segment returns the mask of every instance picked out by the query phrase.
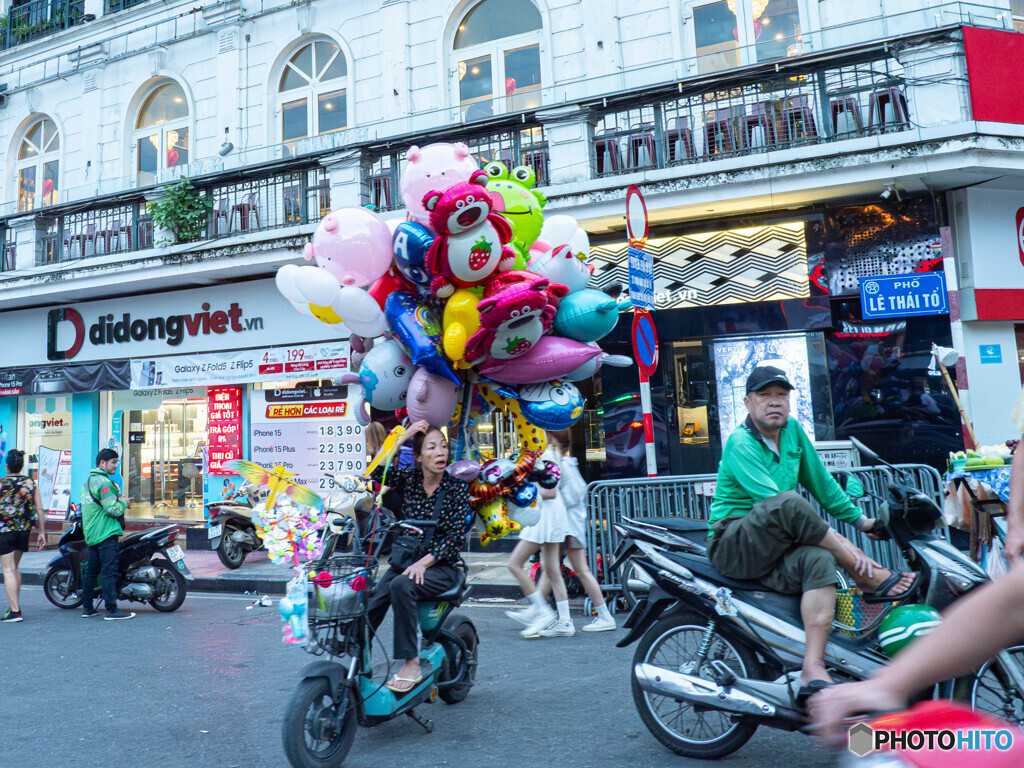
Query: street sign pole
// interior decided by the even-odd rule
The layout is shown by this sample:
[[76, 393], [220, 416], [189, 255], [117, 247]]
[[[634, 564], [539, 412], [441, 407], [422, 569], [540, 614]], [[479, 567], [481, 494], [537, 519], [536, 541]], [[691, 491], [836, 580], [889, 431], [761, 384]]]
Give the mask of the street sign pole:
[[653, 256], [644, 251], [649, 232], [649, 222], [646, 204], [637, 185], [629, 185], [626, 196], [626, 222], [628, 239], [629, 295], [633, 305], [634, 318], [632, 331], [634, 352], [640, 373], [640, 391], [646, 454], [647, 477], [656, 477], [657, 465], [652, 414], [653, 409], [650, 385], [650, 376], [657, 367], [658, 353], [658, 341], [650, 311], [654, 309], [653, 290]]

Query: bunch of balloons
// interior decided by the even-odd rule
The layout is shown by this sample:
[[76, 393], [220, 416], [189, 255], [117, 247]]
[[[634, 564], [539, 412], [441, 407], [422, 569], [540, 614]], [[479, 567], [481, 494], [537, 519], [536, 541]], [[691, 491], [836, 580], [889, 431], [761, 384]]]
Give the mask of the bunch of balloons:
[[353, 370], [341, 382], [361, 386], [363, 400], [356, 412], [364, 423], [369, 420], [369, 406], [384, 411], [406, 409], [409, 419], [455, 429], [455, 459], [463, 457], [467, 426], [493, 407], [505, 411], [516, 423], [520, 451], [509, 461], [515, 469], [509, 476], [473, 479], [479, 513], [486, 515], [488, 540], [519, 528], [504, 511], [505, 499], [519, 499], [521, 511], [537, 505], [522, 488], [545, 446], [544, 430], [567, 429], [583, 415], [583, 397], [573, 382], [591, 378], [602, 365], [629, 366], [630, 358], [605, 354], [596, 342], [614, 329], [621, 308], [615, 298], [588, 286], [592, 275], [587, 234], [570, 215], [544, 216], [545, 196], [537, 190], [535, 172], [526, 165], [511, 169], [496, 161], [481, 168], [464, 143], [410, 147], [401, 174], [401, 194], [409, 215], [407, 221], [388, 221], [366, 208], [345, 208], [330, 212], [320, 223], [304, 253], [316, 266], [285, 265], [277, 272], [277, 288], [298, 309], [351, 336]]

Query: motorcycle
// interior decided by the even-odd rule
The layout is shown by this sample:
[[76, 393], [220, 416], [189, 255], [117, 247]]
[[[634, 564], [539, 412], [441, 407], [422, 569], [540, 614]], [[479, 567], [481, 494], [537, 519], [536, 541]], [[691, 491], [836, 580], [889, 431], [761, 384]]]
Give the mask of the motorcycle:
[[205, 503], [209, 519], [208, 536], [211, 549], [215, 550], [221, 562], [225, 567], [233, 570], [241, 567], [247, 554], [262, 548], [263, 544], [252, 520], [253, 510], [265, 501], [267, 494], [266, 489], [248, 482], [239, 488], [239, 497], [232, 499]]
[[[623, 519], [614, 529], [640, 552], [613, 562], [613, 569], [628, 561], [650, 586], [626, 619], [627, 634], [617, 645], [624, 648], [638, 641], [631, 672], [634, 702], [645, 725], [660, 742], [679, 755], [710, 759], [728, 755], [742, 747], [761, 725], [786, 730], [808, 731], [807, 712], [798, 695], [805, 638], [800, 611], [800, 596], [776, 594], [757, 581], [740, 581], [720, 575], [703, 552], [708, 532], [707, 522], [679, 518]], [[922, 573], [915, 600], [938, 610], [989, 580], [983, 569], [935, 533], [942, 513], [931, 498], [908, 484], [905, 474], [854, 440], [860, 452], [889, 469], [886, 496], [876, 513], [914, 571]], [[932, 694], [967, 701], [973, 706], [1024, 722], [1024, 648], [1013, 648], [998, 654], [974, 674], [943, 684]], [[826, 666], [837, 683], [862, 680], [888, 661], [879, 644], [878, 629], [892, 604], [863, 627], [836, 622], [826, 648]]]
[[[148, 603], [156, 610], [162, 612], [173, 612], [183, 604], [187, 591], [187, 581], [193, 578], [184, 561], [184, 550], [173, 543], [182, 531], [174, 525], [127, 534], [121, 541], [118, 554], [117, 598], [121, 600]], [[58, 543], [59, 556], [50, 561], [43, 583], [44, 593], [49, 601], [60, 608], [73, 609], [81, 606], [84, 596], [82, 588], [87, 562], [83, 523], [79, 506], [71, 503], [66, 519], [72, 524], [62, 533]], [[98, 578], [95, 594], [98, 598], [102, 593]]]
[[[282, 730], [285, 752], [293, 768], [336, 768], [343, 763], [353, 744], [357, 725], [369, 728], [405, 715], [431, 733], [434, 725], [414, 712], [418, 705], [440, 699], [449, 705], [464, 701], [475, 680], [479, 636], [470, 618], [454, 611], [469, 593], [464, 573], [448, 591], [418, 605], [422, 636], [420, 658], [423, 679], [406, 693], [391, 692], [378, 678], [389, 671], [373, 669], [372, 646], [375, 636], [366, 614], [366, 604], [376, 576], [378, 558], [365, 552], [362, 543], [370, 533], [360, 536], [354, 519], [346, 515], [344, 520], [334, 519], [332, 535], [351, 543], [351, 552], [329, 556], [311, 566], [316, 575], [310, 582], [308, 595], [309, 637], [305, 650], [315, 655], [325, 654], [333, 658], [313, 662], [303, 669], [301, 679], [286, 708]], [[379, 524], [384, 533], [402, 530], [421, 533], [435, 521], [404, 520]]]

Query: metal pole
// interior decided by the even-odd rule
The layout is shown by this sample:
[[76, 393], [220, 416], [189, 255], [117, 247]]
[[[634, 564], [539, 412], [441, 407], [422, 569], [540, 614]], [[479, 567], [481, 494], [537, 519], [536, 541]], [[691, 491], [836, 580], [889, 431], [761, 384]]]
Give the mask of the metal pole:
[[642, 420], [645, 439], [647, 476], [652, 477], [657, 477], [657, 463], [655, 450], [650, 382], [645, 372], [641, 369], [640, 376], [640, 390], [643, 415]]

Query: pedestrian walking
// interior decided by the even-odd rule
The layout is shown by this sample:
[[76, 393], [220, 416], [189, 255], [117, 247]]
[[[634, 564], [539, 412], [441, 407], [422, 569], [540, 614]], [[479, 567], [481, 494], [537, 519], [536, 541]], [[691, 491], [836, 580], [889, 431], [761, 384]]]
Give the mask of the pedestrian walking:
[[89, 547], [89, 557], [83, 587], [83, 618], [91, 618], [98, 615], [93, 603], [96, 579], [101, 578], [102, 593], [106, 608], [105, 620], [133, 619], [136, 614], [119, 610], [116, 603], [117, 589], [119, 538], [124, 531], [124, 514], [130, 503], [130, 499], [122, 498], [119, 489], [111, 478], [119, 463], [118, 453], [108, 448], [99, 451], [96, 457], [96, 466], [90, 473], [81, 489], [83, 529], [86, 543]]
[[[553, 489], [541, 489], [541, 517], [536, 525], [522, 529], [519, 534], [520, 541], [510, 558], [509, 569], [520, 584], [531, 604], [523, 614], [508, 615], [528, 626], [521, 633], [523, 637], [571, 637], [576, 630], [570, 615], [567, 589], [561, 572], [562, 546], [566, 546], [569, 562], [597, 611], [597, 618], [581, 629], [589, 632], [614, 630], [617, 624], [608, 609], [598, 583], [591, 571], [585, 552], [588, 521], [586, 505], [586, 484], [579, 472], [577, 460], [571, 455], [570, 430], [547, 432], [548, 446], [541, 458], [559, 465], [559, 482]], [[542, 567], [555, 598], [557, 613], [548, 606], [540, 590], [535, 588], [523, 569], [527, 560], [536, 550], [540, 547]]]
[[22, 474], [24, 463], [24, 451], [13, 449], [7, 453], [5, 461], [7, 476], [0, 480], [0, 560], [9, 607], [0, 620], [4, 622], [21, 622], [23, 618], [20, 609], [20, 597], [21, 575], [19, 568], [21, 557], [29, 549], [30, 535], [34, 516], [38, 518], [37, 544], [40, 551], [46, 547], [44, 510], [39, 495], [38, 487], [32, 479]]

